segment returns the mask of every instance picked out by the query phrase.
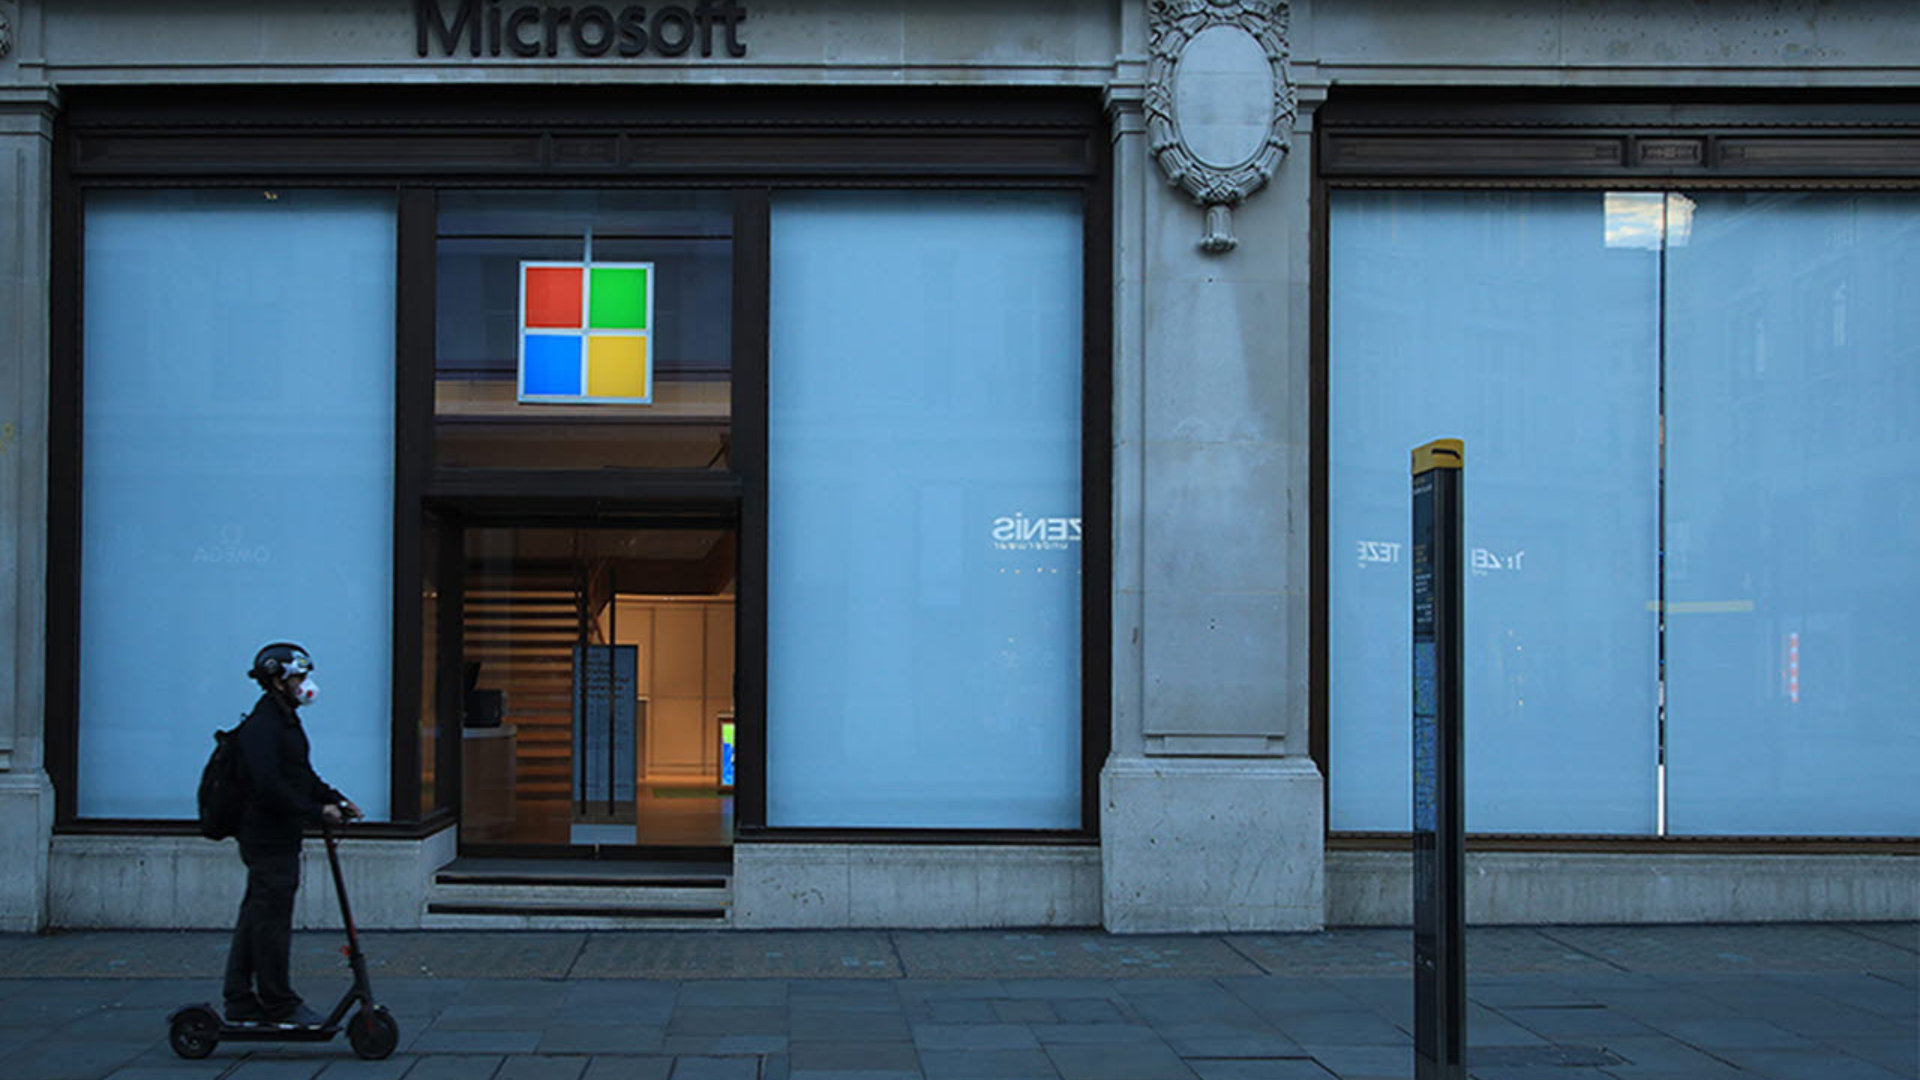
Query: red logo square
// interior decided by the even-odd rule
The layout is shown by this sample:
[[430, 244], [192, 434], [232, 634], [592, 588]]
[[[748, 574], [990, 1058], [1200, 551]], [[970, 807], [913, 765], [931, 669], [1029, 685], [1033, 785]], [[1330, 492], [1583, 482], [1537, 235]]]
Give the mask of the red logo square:
[[525, 271], [525, 325], [529, 327], [552, 328], [579, 328], [582, 324], [582, 270], [577, 267], [527, 267]]

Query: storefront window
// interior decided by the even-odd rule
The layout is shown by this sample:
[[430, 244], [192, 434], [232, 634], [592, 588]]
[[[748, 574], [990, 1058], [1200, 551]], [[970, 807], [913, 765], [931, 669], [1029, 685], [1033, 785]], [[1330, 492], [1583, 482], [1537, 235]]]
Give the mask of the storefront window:
[[436, 334], [436, 464], [444, 468], [730, 468], [732, 224], [730, 197], [717, 192], [578, 191], [446, 192], [439, 197]]
[[1036, 193], [847, 193], [794, 194], [775, 199], [772, 222], [768, 587], [767, 823], [775, 827], [1076, 828], [1080, 822], [1082, 211], [1077, 196]]
[[1668, 243], [1668, 821], [1674, 834], [1919, 835], [1920, 667], [1912, 661], [1913, 613], [1920, 605], [1920, 421], [1920, 199], [1909, 194], [1713, 193], [1690, 197], [1691, 232]]
[[1910, 779], [1920, 772], [1920, 730], [1911, 721], [1920, 681], [1902, 649], [1920, 581], [1911, 559], [1873, 559], [1874, 537], [1911, 550], [1920, 503], [1912, 414], [1920, 407], [1920, 310], [1907, 300], [1920, 286], [1920, 198], [1888, 193], [1338, 192], [1332, 204], [1329, 349], [1329, 764], [1333, 829], [1405, 830], [1409, 820], [1407, 449], [1440, 435], [1466, 439], [1467, 826], [1471, 831], [1699, 835], [1915, 835], [1920, 825]]
[[85, 225], [83, 451], [78, 812], [88, 818], [186, 819], [194, 817], [194, 784], [216, 728], [232, 727], [258, 694], [245, 675], [255, 650], [272, 640], [295, 640], [312, 652], [324, 694], [308, 713], [317, 770], [379, 820], [389, 816], [394, 405], [395, 203], [391, 195], [293, 190], [100, 192], [88, 197]]
[[1657, 815], [1657, 586], [1658, 244], [1634, 243], [1602, 193], [1341, 192], [1333, 203], [1329, 351], [1329, 768], [1331, 824], [1335, 830], [1406, 830], [1410, 821], [1409, 450], [1436, 437], [1463, 437], [1466, 447], [1466, 825], [1475, 832], [1652, 833]]

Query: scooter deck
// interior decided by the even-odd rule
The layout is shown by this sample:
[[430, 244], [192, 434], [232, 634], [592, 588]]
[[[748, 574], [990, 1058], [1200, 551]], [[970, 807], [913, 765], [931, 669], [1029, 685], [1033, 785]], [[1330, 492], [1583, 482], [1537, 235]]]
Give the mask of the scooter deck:
[[249, 1022], [241, 1023], [223, 1022], [219, 1030], [218, 1038], [222, 1041], [266, 1041], [315, 1042], [326, 1041], [334, 1037], [342, 1028], [338, 1025], [302, 1025], [267, 1022]]

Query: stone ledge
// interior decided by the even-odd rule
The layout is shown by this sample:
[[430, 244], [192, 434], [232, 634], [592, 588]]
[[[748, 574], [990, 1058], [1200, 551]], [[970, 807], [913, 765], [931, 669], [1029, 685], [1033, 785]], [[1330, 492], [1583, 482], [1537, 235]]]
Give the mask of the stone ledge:
[[[1920, 917], [1920, 858], [1895, 855], [1859, 855], [1468, 852], [1466, 865], [1467, 921], [1476, 925], [1913, 920]], [[1326, 853], [1327, 926], [1407, 926], [1412, 922], [1411, 854], [1385, 851], [1330, 851]]]
[[[52, 839], [47, 891], [48, 925], [60, 928], [182, 929], [230, 927], [244, 889], [245, 875], [234, 843], [187, 836], [55, 835]], [[411, 929], [420, 927], [426, 890], [433, 871], [454, 856], [455, 830], [448, 828], [421, 840], [351, 839], [341, 846], [342, 866], [357, 924], [366, 929]], [[309, 840], [302, 854], [302, 883], [293, 918], [296, 929], [339, 927], [341, 923], [323, 844]]]
[[734, 848], [734, 926], [745, 929], [792, 928], [948, 928], [1097, 926], [1100, 922], [1100, 850], [1096, 847], [936, 844], [737, 843]]

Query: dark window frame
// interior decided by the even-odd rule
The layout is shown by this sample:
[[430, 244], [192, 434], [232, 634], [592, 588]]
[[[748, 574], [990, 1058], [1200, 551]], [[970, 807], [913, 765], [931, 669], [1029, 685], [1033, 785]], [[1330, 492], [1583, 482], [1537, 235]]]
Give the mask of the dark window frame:
[[[124, 187], [341, 187], [393, 191], [398, 205], [393, 656], [416, 658], [425, 640], [419, 593], [427, 515], [553, 514], [731, 513], [739, 523], [739, 837], [760, 839], [1091, 843], [1099, 828], [1098, 776], [1110, 746], [1111, 410], [1111, 157], [1098, 95], [1091, 90], [1046, 88], [680, 88], [187, 87], [75, 88], [57, 121], [54, 163], [46, 737], [57, 833], [193, 835], [192, 822], [78, 818], [77, 805], [82, 304], [84, 201], [89, 190]], [[765, 603], [769, 200], [775, 190], [813, 187], [890, 190], [924, 188], [1073, 190], [1085, 207], [1082, 458], [1082, 823], [1076, 831], [765, 830]], [[716, 188], [730, 192], [734, 207], [733, 470], [661, 470], [611, 477], [602, 472], [458, 470], [432, 465], [436, 203], [438, 191], [461, 189]], [[370, 836], [420, 837], [452, 825], [458, 803], [456, 740], [438, 739], [436, 808], [421, 812], [420, 666], [410, 661], [394, 665], [390, 791], [394, 822], [365, 828]]]
[[[1644, 90], [1606, 93], [1436, 88], [1336, 88], [1316, 115], [1311, 207], [1310, 443], [1313, 448], [1310, 488], [1310, 754], [1324, 776], [1329, 776], [1329, 511], [1328, 442], [1330, 205], [1334, 192], [1359, 189], [1622, 190], [1736, 189], [1747, 190], [1920, 190], [1920, 97], [1912, 93], [1802, 92], [1789, 97], [1757, 91]], [[1500, 851], [1884, 853], [1920, 854], [1920, 837], [1666, 836], [1498, 833], [1469, 835], [1475, 850]], [[1323, 786], [1323, 817], [1328, 850], [1405, 850], [1411, 832], [1341, 832], [1330, 826], [1330, 783]]]

